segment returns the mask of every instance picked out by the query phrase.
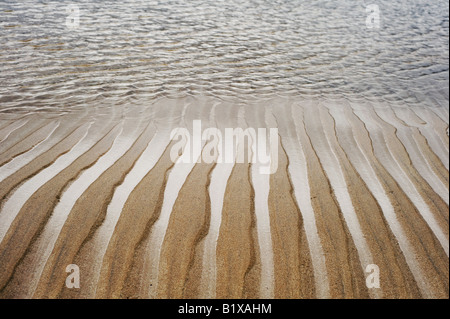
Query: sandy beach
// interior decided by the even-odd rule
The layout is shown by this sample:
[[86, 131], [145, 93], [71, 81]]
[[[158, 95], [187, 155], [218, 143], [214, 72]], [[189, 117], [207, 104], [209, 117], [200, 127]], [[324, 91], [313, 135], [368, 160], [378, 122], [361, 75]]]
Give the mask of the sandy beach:
[[[419, 298], [449, 298], [449, 175], [448, 96], [425, 105], [369, 99], [273, 97], [250, 100], [246, 102], [209, 97], [188, 97], [175, 99], [158, 98], [143, 106], [130, 103], [121, 108], [101, 106], [63, 112], [13, 112], [0, 114], [0, 298]], [[176, 141], [171, 140], [172, 129], [185, 128], [192, 133], [194, 120], [201, 120], [203, 128], [278, 128], [277, 169], [273, 174], [260, 174], [259, 164], [247, 160], [243, 163], [172, 162], [171, 152]], [[68, 289], [66, 266], [76, 264], [80, 271], [80, 289]], [[378, 265], [380, 288], [369, 288], [366, 283], [368, 265]], [[242, 139], [237, 142], [255, 146], [253, 139]], [[203, 141], [200, 149], [206, 149], [210, 141]]]

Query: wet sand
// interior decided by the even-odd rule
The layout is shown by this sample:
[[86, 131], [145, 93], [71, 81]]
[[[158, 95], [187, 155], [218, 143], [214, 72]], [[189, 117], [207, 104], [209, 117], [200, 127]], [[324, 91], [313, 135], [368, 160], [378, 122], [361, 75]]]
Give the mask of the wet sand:
[[[132, 104], [123, 108], [95, 108], [58, 114], [50, 112], [0, 114], [0, 298], [449, 298], [449, 172], [448, 108], [441, 105], [421, 105], [369, 100], [290, 98], [276, 97], [244, 103], [207, 97], [187, 97], [178, 99], [160, 98], [145, 106]], [[249, 161], [226, 163], [192, 161], [188, 163], [172, 162], [171, 151], [177, 141], [171, 141], [171, 129], [184, 127], [193, 132], [193, 120], [202, 120], [202, 128], [278, 128], [277, 169], [272, 175], [259, 174], [260, 164]], [[66, 288], [66, 266], [74, 263], [80, 267], [80, 289]], [[367, 266], [373, 264], [380, 268], [380, 288], [367, 288]], [[257, 147], [257, 140], [239, 139], [239, 144]], [[202, 150], [208, 149], [209, 140], [199, 145]], [[251, 149], [243, 155], [254, 155]]]

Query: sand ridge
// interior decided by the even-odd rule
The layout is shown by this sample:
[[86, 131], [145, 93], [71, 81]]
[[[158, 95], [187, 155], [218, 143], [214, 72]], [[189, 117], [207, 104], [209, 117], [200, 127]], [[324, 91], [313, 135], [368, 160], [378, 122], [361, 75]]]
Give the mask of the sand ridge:
[[[441, 106], [425, 106], [367, 100], [274, 97], [244, 102], [188, 96], [180, 99], [157, 99], [145, 107], [132, 104], [118, 111], [115, 107], [72, 112], [0, 115], [0, 298], [448, 298], [449, 262], [448, 149], [448, 110]], [[202, 128], [278, 128], [277, 171], [271, 175], [259, 175], [259, 163], [208, 163], [197, 161], [190, 163], [172, 162], [170, 132], [175, 128], [193, 129], [193, 120], [202, 120]], [[81, 271], [81, 289], [68, 289], [65, 284], [68, 264], [77, 264]], [[372, 264], [379, 266], [381, 288], [366, 287], [366, 267]], [[238, 145], [250, 146], [249, 152], [255, 152], [256, 139], [238, 139]], [[203, 141], [200, 146], [203, 150], [211, 141]]]

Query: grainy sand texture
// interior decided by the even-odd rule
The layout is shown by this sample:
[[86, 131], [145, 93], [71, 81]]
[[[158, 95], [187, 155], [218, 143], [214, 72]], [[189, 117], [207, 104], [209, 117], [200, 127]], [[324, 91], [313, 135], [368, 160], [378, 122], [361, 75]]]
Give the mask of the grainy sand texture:
[[[145, 104], [110, 107], [94, 107], [64, 112], [13, 112], [0, 114], [0, 298], [449, 298], [449, 163], [448, 104], [423, 105], [364, 99], [290, 97], [272, 97], [244, 102], [210, 97], [188, 97], [175, 99], [159, 98]], [[271, 174], [261, 174], [261, 163], [249, 160], [259, 148], [254, 136], [237, 139], [231, 162], [219, 161], [227, 143], [221, 143], [213, 162], [206, 162], [194, 151], [197, 140], [170, 140], [173, 129], [184, 128], [193, 135], [195, 120], [201, 120], [202, 129], [216, 128], [223, 133], [226, 128], [277, 128], [276, 148], [271, 148], [271, 157], [277, 159], [277, 169]], [[68, 288], [66, 267], [73, 264], [79, 266], [80, 288]], [[372, 273], [370, 265], [378, 266], [380, 288], [372, 288], [367, 282]], [[212, 139], [204, 139], [196, 146], [202, 150], [211, 150]], [[183, 146], [173, 162], [173, 151], [177, 143]], [[181, 161], [190, 149], [191, 161]]]

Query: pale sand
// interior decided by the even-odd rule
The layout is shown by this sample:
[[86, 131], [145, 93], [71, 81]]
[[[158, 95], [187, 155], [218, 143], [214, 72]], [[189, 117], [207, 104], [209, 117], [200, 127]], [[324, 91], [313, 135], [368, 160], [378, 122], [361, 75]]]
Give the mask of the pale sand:
[[[143, 106], [131, 105], [122, 109], [95, 108], [66, 113], [0, 114], [0, 298], [449, 298], [449, 171], [448, 109], [440, 105], [424, 106], [362, 100], [290, 98], [277, 97], [244, 103], [204, 97], [188, 97], [175, 100], [160, 99]], [[273, 175], [260, 175], [261, 163], [224, 163], [172, 163], [169, 153], [177, 141], [170, 141], [171, 129], [185, 127], [192, 133], [194, 120], [202, 120], [202, 129], [217, 127], [224, 136], [224, 128], [278, 128], [278, 168]], [[68, 289], [65, 284], [68, 264], [80, 266], [81, 289]], [[366, 266], [376, 264], [380, 270], [380, 289], [366, 287]], [[249, 154], [256, 154], [256, 140], [246, 139], [239, 142], [250, 147]], [[209, 142], [199, 142], [200, 149], [208, 149]]]

